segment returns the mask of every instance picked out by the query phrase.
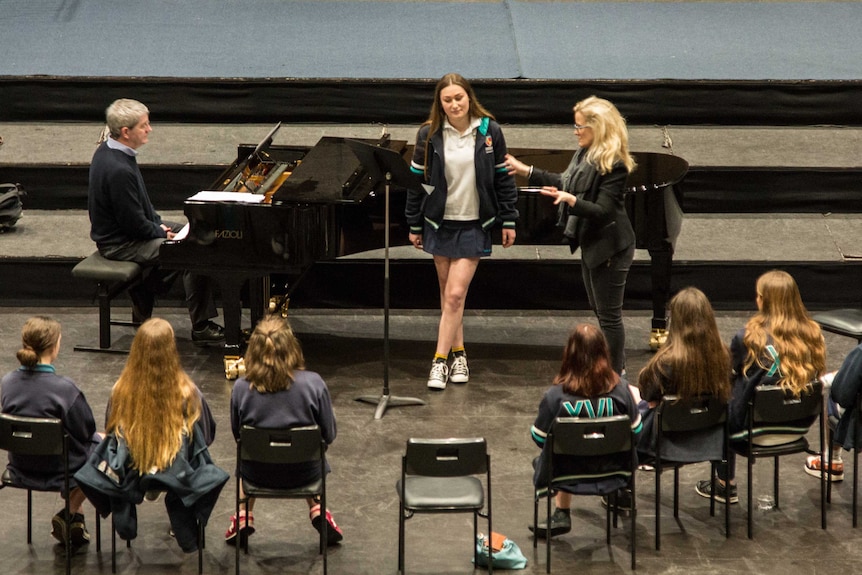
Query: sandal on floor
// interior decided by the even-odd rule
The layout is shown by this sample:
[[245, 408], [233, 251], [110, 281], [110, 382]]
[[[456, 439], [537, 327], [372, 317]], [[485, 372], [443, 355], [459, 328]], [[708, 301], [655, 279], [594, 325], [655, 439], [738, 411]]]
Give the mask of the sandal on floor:
[[[326, 509], [325, 516], [327, 523], [327, 545], [331, 546], [343, 541], [343, 533], [341, 529], [336, 523], [329, 510]], [[311, 508], [309, 513], [312, 524], [319, 533], [322, 532], [323, 527], [322, 516], [320, 510], [320, 505], [316, 505]]]

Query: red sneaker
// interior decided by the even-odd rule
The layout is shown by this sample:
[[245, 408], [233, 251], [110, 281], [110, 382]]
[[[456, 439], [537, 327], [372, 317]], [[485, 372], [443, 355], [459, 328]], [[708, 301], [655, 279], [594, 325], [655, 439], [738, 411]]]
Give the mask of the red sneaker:
[[[325, 515], [327, 523], [327, 545], [329, 546], [334, 545], [343, 540], [343, 533], [341, 529], [336, 523], [329, 510], [326, 510]], [[319, 533], [322, 532], [323, 527], [322, 516], [320, 512], [320, 506], [316, 505], [310, 509], [310, 516], [312, 524]]]
[[248, 536], [255, 532], [253, 513], [240, 512], [239, 521], [236, 515], [232, 515], [230, 525], [225, 534], [225, 540], [228, 545], [236, 545], [237, 535], [239, 536], [241, 546], [246, 547]]

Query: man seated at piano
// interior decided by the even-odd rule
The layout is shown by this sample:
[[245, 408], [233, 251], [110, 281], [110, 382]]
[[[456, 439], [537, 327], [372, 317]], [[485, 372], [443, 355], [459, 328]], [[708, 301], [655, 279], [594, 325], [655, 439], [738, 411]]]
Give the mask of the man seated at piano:
[[[166, 294], [179, 272], [162, 269], [159, 264], [159, 251], [163, 242], [174, 237], [183, 225], [163, 221], [152, 205], [136, 158], [139, 148], [147, 143], [151, 128], [148, 108], [140, 102], [132, 99], [117, 99], [106, 110], [106, 136], [94, 153], [89, 173], [88, 210], [91, 223], [90, 237], [96, 244], [101, 255], [108, 259], [136, 262], [144, 268], [144, 280], [128, 290], [132, 301], [134, 321], [142, 322], [151, 316], [156, 296]], [[192, 326], [191, 338], [196, 345], [221, 344], [225, 338], [223, 328], [212, 321], [218, 314], [214, 301], [212, 283], [208, 277], [182, 271], [183, 283]]]

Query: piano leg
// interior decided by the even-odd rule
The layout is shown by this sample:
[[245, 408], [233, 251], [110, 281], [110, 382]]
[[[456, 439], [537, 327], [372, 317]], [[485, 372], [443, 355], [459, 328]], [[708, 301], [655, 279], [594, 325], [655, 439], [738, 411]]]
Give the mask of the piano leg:
[[657, 350], [665, 343], [667, 336], [667, 304], [670, 297], [670, 285], [672, 266], [673, 249], [670, 244], [664, 249], [656, 250], [648, 249], [651, 259], [651, 289], [653, 314], [649, 346], [653, 350]]

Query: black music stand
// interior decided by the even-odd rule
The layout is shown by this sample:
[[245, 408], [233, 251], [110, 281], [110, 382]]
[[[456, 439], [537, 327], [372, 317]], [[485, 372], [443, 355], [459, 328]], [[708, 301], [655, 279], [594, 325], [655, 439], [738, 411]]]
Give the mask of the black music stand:
[[417, 398], [392, 396], [389, 389], [389, 305], [390, 283], [389, 261], [390, 231], [390, 186], [394, 185], [414, 190], [422, 190], [421, 182], [417, 176], [410, 171], [402, 156], [393, 150], [376, 146], [355, 140], [345, 139], [344, 141], [357, 157], [372, 179], [372, 185], [376, 187], [380, 182], [385, 182], [384, 279], [384, 368], [382, 396], [366, 395], [356, 398], [357, 401], [378, 405], [373, 419], [381, 419], [387, 407], [418, 405], [426, 405], [425, 401]]

